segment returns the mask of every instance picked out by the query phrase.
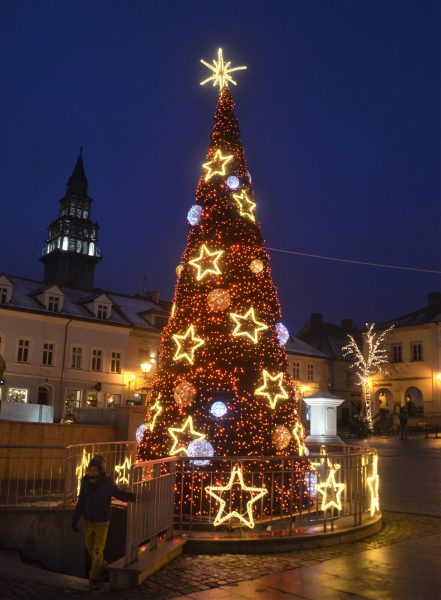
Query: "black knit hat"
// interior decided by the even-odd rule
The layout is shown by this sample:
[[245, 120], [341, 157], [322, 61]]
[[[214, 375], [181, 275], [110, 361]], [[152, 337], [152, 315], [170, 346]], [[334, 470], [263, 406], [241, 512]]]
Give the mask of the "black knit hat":
[[101, 472], [104, 472], [105, 458], [101, 455], [97, 454], [90, 460], [89, 465], [90, 467], [93, 466], [97, 467]]

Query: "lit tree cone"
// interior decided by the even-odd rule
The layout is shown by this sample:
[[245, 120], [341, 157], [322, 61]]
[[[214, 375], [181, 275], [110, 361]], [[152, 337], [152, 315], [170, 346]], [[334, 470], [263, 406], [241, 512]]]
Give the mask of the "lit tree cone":
[[[153, 428], [147, 427], [138, 451], [139, 459], [155, 459], [171, 455], [186, 456], [189, 443], [197, 439], [205, 439], [213, 448], [215, 457], [256, 456], [256, 465], [260, 464], [258, 457], [298, 455], [299, 448], [292, 432], [298, 420], [298, 404], [293, 383], [288, 373], [285, 347], [280, 343], [276, 325], [281, 320], [281, 311], [256, 215], [256, 204], [245, 159], [233, 99], [225, 84], [220, 90], [210, 144], [196, 192], [196, 209], [190, 210], [187, 244], [181, 262], [182, 268], [176, 285], [172, 315], [162, 334], [157, 373], [153, 383], [152, 403], [159, 400], [162, 410]], [[304, 482], [306, 467], [302, 461], [296, 461], [293, 477], [278, 481], [279, 498], [292, 506], [292, 494], [294, 489], [296, 504], [308, 502]], [[191, 383], [197, 392], [191, 402], [177, 402], [175, 389], [184, 381]], [[216, 501], [202, 490], [193, 490], [193, 500], [203, 512], [210, 501], [216, 510]], [[274, 429], [283, 425], [292, 436], [286, 445], [274, 444]], [[225, 477], [217, 477], [216, 481], [220, 487], [228, 484], [232, 465], [225, 460]], [[200, 468], [204, 471], [220, 467], [214, 462]], [[246, 478], [246, 463], [243, 463], [245, 485], [252, 485]], [[260, 502], [270, 502], [267, 493]]]

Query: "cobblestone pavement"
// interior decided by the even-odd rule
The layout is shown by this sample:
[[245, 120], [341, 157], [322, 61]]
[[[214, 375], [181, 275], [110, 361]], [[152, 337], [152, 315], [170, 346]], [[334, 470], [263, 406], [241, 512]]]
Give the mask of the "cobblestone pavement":
[[117, 592], [109, 592], [104, 589], [97, 592], [82, 592], [32, 582], [22, 581], [8, 576], [0, 578], [0, 600], [56, 600], [63, 598], [70, 600], [81, 600], [87, 597], [105, 596], [111, 600], [139, 600], [143, 599], [165, 600], [199, 591], [253, 579], [270, 574], [312, 565], [332, 559], [383, 547], [400, 542], [440, 533], [441, 519], [434, 517], [387, 512], [384, 515], [384, 526], [381, 532], [371, 538], [359, 541], [336, 546], [276, 554], [250, 555], [221, 555], [217, 556], [197, 555], [183, 555], [151, 577], [141, 586], [135, 590], [128, 590]]

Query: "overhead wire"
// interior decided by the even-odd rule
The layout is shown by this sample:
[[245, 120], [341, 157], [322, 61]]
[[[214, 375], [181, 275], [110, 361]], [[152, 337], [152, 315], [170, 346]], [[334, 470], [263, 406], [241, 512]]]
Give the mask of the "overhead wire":
[[421, 272], [428, 273], [441, 274], [441, 270], [402, 266], [371, 262], [352, 259], [347, 259], [316, 254], [302, 252], [282, 249], [265, 246], [265, 249], [270, 251], [306, 257], [339, 262], [368, 266], [377, 267], [400, 270]]

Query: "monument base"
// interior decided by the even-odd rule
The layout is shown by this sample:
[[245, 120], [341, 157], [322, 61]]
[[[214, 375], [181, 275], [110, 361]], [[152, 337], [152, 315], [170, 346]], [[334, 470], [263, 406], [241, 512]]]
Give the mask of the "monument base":
[[345, 445], [345, 444], [338, 435], [308, 435], [305, 440], [305, 443], [324, 444]]

